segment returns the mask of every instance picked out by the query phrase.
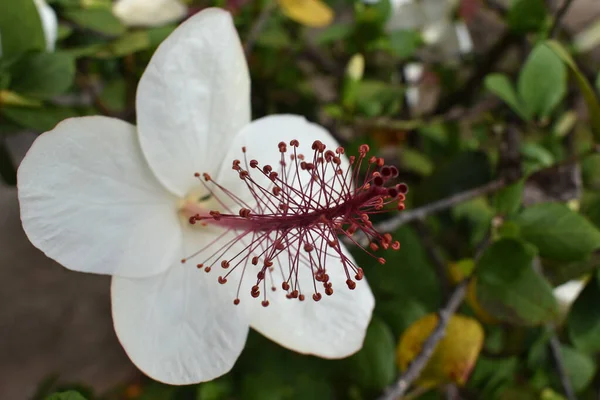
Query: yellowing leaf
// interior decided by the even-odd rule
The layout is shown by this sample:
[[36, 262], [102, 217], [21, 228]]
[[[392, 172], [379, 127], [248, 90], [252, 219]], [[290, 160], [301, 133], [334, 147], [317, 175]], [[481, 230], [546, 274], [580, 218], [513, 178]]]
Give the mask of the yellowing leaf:
[[476, 296], [476, 283], [477, 279], [473, 278], [469, 283], [466, 297], [468, 305], [473, 309], [473, 311], [480, 321], [489, 324], [496, 324], [500, 322], [489, 314], [479, 303]]
[[[479, 322], [472, 318], [459, 315], [452, 316], [446, 329], [446, 335], [438, 344], [431, 358], [416, 383], [421, 386], [430, 387], [448, 383], [465, 384], [476, 362], [484, 340], [484, 332]], [[420, 353], [423, 343], [435, 328], [438, 322], [438, 315], [433, 313], [425, 316], [414, 323], [404, 332], [397, 348], [397, 363], [402, 371], [406, 370], [414, 358]]]
[[334, 15], [333, 10], [326, 4], [319, 0], [277, 0], [284, 14], [291, 19], [301, 24], [312, 27], [323, 27], [328, 25], [332, 22]]

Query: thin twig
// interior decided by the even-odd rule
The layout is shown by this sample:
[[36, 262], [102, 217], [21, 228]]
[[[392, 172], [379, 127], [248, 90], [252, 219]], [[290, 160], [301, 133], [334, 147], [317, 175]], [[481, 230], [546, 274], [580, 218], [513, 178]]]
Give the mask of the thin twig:
[[434, 330], [424, 343], [420, 353], [412, 362], [406, 371], [400, 377], [393, 386], [389, 387], [379, 400], [394, 400], [399, 398], [404, 395], [414, 380], [418, 378], [433, 354], [437, 345], [446, 333], [446, 328], [452, 315], [457, 311], [466, 296], [469, 279], [465, 279], [456, 286], [445, 306], [438, 313], [438, 323]]
[[550, 330], [551, 334], [549, 342], [549, 346], [550, 350], [554, 363], [557, 372], [565, 395], [568, 400], [577, 400], [575, 393], [572, 386], [562, 359], [561, 350], [561, 346], [555, 330], [553, 326], [549, 326], [548, 329]]
[[551, 37], [555, 37], [558, 32], [558, 30], [560, 26], [560, 22], [563, 17], [566, 13], [573, 2], [573, 0], [565, 0], [565, 1], [561, 7], [559, 8], [555, 14], [552, 26], [550, 30], [549, 36]]
[[498, 179], [481, 186], [453, 195], [443, 199], [412, 210], [402, 212], [391, 218], [376, 225], [375, 228], [381, 232], [391, 232], [395, 230], [399, 227], [411, 221], [422, 219], [430, 215], [477, 197], [486, 195], [494, 192], [506, 186], [507, 182], [503, 179]]
[[271, 16], [276, 7], [276, 2], [272, 0], [268, 2], [268, 4], [264, 6], [256, 20], [254, 22], [249, 32], [244, 46], [244, 51], [247, 58], [252, 50], [257, 40], [265, 26], [268, 20]]

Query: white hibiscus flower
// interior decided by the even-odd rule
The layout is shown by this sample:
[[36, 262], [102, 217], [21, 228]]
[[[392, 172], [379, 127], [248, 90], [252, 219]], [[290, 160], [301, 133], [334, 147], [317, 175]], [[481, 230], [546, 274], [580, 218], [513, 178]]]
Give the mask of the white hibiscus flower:
[[113, 6], [113, 13], [125, 26], [145, 26], [149, 27], [156, 26], [160, 26], [179, 21], [183, 19], [187, 14], [187, 7], [182, 1], [176, 0], [117, 0]]
[[[257, 298], [255, 272], [242, 279], [243, 272], [256, 266], [231, 267], [235, 272], [224, 285], [219, 285], [213, 273], [205, 273], [194, 264], [203, 260], [202, 248], [221, 258], [220, 249], [226, 249], [232, 261], [252, 243], [263, 245], [267, 242], [219, 226], [217, 219], [194, 225], [189, 220], [218, 207], [224, 213], [235, 196], [256, 201], [253, 210], [269, 210], [270, 204], [260, 204], [271, 195], [262, 193], [247, 196], [250, 183], [231, 169], [233, 158], [259, 159], [261, 164], [277, 165], [283, 159], [276, 146], [300, 140], [299, 150], [312, 155], [311, 142], [334, 150], [338, 145], [326, 130], [295, 115], [276, 115], [250, 122], [250, 81], [243, 50], [229, 14], [219, 9], [206, 9], [181, 25], [158, 48], [140, 81], [136, 100], [138, 127], [109, 117], [82, 117], [67, 120], [37, 138], [18, 170], [18, 186], [23, 228], [33, 244], [70, 270], [112, 275], [112, 312], [116, 334], [131, 360], [150, 377], [171, 384], [187, 384], [210, 380], [228, 372], [244, 347], [249, 326], [289, 349], [328, 358], [341, 358], [356, 352], [362, 345], [375, 302], [367, 283], [362, 280], [353, 291], [337, 282], [355, 285], [347, 272], [354, 264], [345, 247], [320, 227], [312, 243], [317, 251], [299, 256], [300, 239], [294, 248], [292, 231], [267, 244], [280, 252], [273, 257], [278, 268], [270, 276], [278, 286], [316, 290], [314, 276], [330, 295], [332, 281], [336, 292], [320, 301], [290, 299], [294, 292], [263, 290]], [[312, 205], [324, 203], [345, 204], [339, 193], [358, 193], [338, 177], [320, 183], [329, 190], [302, 196], [302, 201]], [[384, 166], [369, 193], [388, 190], [393, 198], [405, 188], [384, 189], [381, 183], [398, 172]], [[229, 189], [229, 200], [221, 201], [225, 192], [194, 176], [195, 172], [206, 172]], [[299, 192], [295, 181], [280, 185], [291, 203]], [[320, 150], [329, 164], [349, 165], [344, 155], [332, 156]], [[400, 247], [385, 235], [378, 235], [384, 247]], [[311, 164], [303, 163], [304, 173], [312, 169]], [[378, 200], [368, 207], [378, 207], [383, 202]], [[303, 241], [304, 251], [314, 250]], [[369, 225], [365, 211], [362, 224]], [[308, 187], [313, 188], [317, 180], [310, 180]]]

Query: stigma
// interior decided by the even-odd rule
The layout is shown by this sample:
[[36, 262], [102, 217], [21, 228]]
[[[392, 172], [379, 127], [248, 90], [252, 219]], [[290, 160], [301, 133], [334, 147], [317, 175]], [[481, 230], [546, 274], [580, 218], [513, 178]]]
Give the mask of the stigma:
[[[251, 279], [250, 297], [260, 299], [263, 306], [268, 306], [267, 291], [281, 289], [289, 300], [305, 301], [308, 295], [315, 302], [334, 294], [334, 285], [342, 284], [352, 291], [364, 276], [363, 270], [346, 254], [341, 239], [356, 246], [381, 264], [385, 264], [385, 258], [375, 254], [382, 250], [400, 250], [400, 244], [388, 233], [379, 233], [371, 221], [371, 216], [405, 208], [406, 183], [396, 183], [399, 173], [397, 167], [385, 165], [384, 158], [369, 155], [369, 145], [360, 145], [358, 155], [346, 158], [344, 148], [329, 149], [320, 141], [313, 141], [311, 157], [298, 153], [299, 141], [294, 139], [288, 144], [280, 141], [277, 149], [280, 155], [277, 165], [261, 164], [258, 160], [246, 158], [246, 147], [242, 148], [243, 160], [233, 160], [232, 169], [242, 183], [245, 193], [234, 193], [207, 174], [198, 172], [194, 174], [210, 197], [213, 208], [187, 206], [185, 222], [192, 225], [221, 227], [222, 232], [215, 241], [182, 260], [183, 264], [195, 258], [202, 261], [195, 266], [207, 273], [220, 268], [218, 282], [225, 285], [236, 271], [241, 272], [234, 304], [240, 304], [241, 279]], [[332, 282], [329, 275], [328, 261], [337, 268], [343, 268], [344, 282]], [[312, 277], [312, 287], [301, 287], [298, 276], [308, 272]], [[356, 232], [362, 232], [360, 239]]]

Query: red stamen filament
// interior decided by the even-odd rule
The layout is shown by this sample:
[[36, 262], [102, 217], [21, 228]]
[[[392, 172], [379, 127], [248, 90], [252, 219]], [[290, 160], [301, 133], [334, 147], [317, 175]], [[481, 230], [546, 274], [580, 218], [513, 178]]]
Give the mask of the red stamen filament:
[[[302, 268], [308, 269], [312, 277], [312, 297], [315, 302], [322, 299], [321, 289], [328, 297], [335, 292], [327, 271], [327, 258], [337, 258], [342, 265], [346, 278], [345, 283], [350, 290], [356, 289], [356, 281], [363, 279], [363, 271], [344, 255], [338, 236], [344, 237], [384, 265], [385, 259], [372, 253], [381, 249], [399, 250], [401, 243], [393, 240], [390, 234], [381, 234], [374, 228], [369, 215], [389, 212], [388, 206], [394, 204], [398, 210], [403, 210], [407, 185], [392, 183], [399, 176], [396, 167], [384, 165], [384, 160], [373, 156], [368, 158], [369, 146], [360, 145], [358, 158], [351, 156], [349, 166], [344, 171], [340, 157], [345, 151], [341, 146], [333, 152], [318, 140], [312, 144], [313, 156], [310, 162], [301, 154], [297, 154], [298, 140], [292, 140], [289, 145], [293, 150], [288, 153], [288, 146], [282, 142], [277, 146], [281, 155], [277, 172], [271, 165], [262, 165], [256, 160], [247, 161], [244, 147], [244, 169], [241, 161], [235, 159], [231, 168], [237, 172], [253, 199], [254, 204], [249, 204], [217, 182], [208, 174], [194, 174], [223, 210], [200, 210], [189, 217], [189, 223], [219, 226], [225, 230], [214, 240], [181, 262], [197, 257], [209, 249], [213, 253], [196, 267], [210, 273], [211, 267], [219, 263], [224, 274], [219, 276], [218, 282], [224, 285], [235, 270], [242, 269], [234, 304], [239, 304], [240, 283], [249, 268], [256, 270], [256, 281], [249, 292], [253, 298], [263, 297], [261, 303], [265, 307], [270, 304], [266, 297], [268, 277], [270, 289], [277, 290], [272, 274], [277, 268], [283, 280], [277, 286], [284, 290], [287, 298], [303, 301], [305, 297], [302, 291], [310, 289], [300, 287], [299, 276]], [[360, 230], [369, 240], [369, 245], [365, 248], [353, 235]], [[353, 183], [359, 182], [360, 170], [363, 162], [369, 163], [361, 184], [353, 188]], [[245, 246], [237, 252], [231, 250], [240, 242]], [[229, 204], [235, 204], [234, 210]]]

